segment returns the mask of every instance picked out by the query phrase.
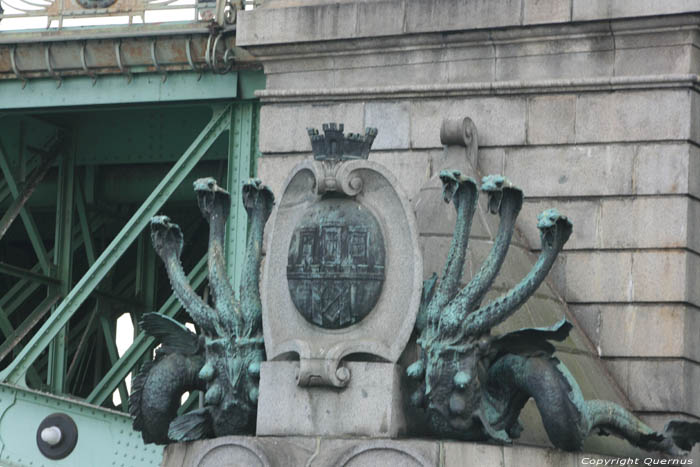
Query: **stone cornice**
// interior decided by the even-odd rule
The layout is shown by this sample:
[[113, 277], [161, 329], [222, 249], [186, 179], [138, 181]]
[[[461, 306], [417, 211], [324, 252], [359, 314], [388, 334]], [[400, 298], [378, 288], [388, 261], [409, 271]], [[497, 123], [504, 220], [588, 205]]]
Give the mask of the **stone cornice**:
[[527, 27], [572, 26], [595, 23], [616, 23], [620, 21], [631, 21], [662, 19], [677, 15], [700, 13], [700, 5], [684, 0], [667, 0], [663, 2], [642, 2], [635, 0], [601, 0], [594, 2], [587, 0], [561, 0], [554, 12], [552, 1], [541, 4], [533, 0], [490, 0], [486, 2], [465, 2], [461, 0], [374, 0], [376, 1], [322, 2], [305, 6], [296, 2], [283, 2], [276, 8], [264, 8], [240, 12], [237, 27], [238, 45], [244, 47], [308, 43], [433, 33], [445, 33]]
[[406, 34], [383, 35], [379, 33], [373, 36], [362, 35], [336, 40], [342, 38], [332, 38], [309, 41], [269, 43], [247, 43], [237, 34], [236, 45], [243, 47], [264, 62], [336, 56], [341, 55], [356, 55], [386, 52], [452, 47], [469, 47], [494, 46], [546, 41], [596, 40], [607, 38], [636, 35], [656, 35], [700, 30], [700, 14], [682, 14], [650, 18], [637, 18], [579, 23], [570, 23], [530, 26], [526, 28], [515, 26], [503, 28], [460, 30]]
[[295, 102], [367, 100], [409, 98], [419, 98], [465, 96], [480, 96], [593, 92], [606, 92], [622, 90], [685, 88], [700, 91], [700, 77], [696, 74], [672, 74], [664, 75], [624, 76], [618, 77], [516, 81], [474, 82], [449, 84], [360, 87], [353, 88], [281, 89], [256, 91], [256, 96], [266, 103], [288, 103]]

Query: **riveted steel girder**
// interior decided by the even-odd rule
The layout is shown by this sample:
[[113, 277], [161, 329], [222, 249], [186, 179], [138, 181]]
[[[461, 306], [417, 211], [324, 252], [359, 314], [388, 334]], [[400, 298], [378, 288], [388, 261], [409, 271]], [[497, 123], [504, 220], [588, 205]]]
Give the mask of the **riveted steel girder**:
[[[45, 465], [68, 466], [120, 466], [124, 467], [143, 466], [158, 466], [162, 459], [162, 447], [144, 444], [139, 433], [131, 429], [132, 419], [126, 414], [93, 406], [73, 400], [5, 384], [0, 384], [0, 465]], [[78, 428], [78, 442], [73, 452], [63, 460], [50, 460], [43, 456], [37, 447], [36, 438], [37, 429], [44, 417], [58, 412], [70, 416], [75, 422]]]
[[[40, 234], [35, 222], [31, 214], [25, 206], [20, 207], [20, 216], [24, 224], [33, 247], [37, 256], [42, 269], [46, 275], [50, 269], [50, 264], [48, 256]], [[10, 168], [6, 153], [0, 141], [0, 170], [3, 174], [8, 187], [12, 196], [16, 199], [20, 197], [20, 190]]]
[[151, 217], [155, 215], [168, 198], [221, 133], [229, 129], [231, 107], [221, 105], [214, 108], [211, 120], [124, 227], [88, 270], [21, 352], [0, 375], [0, 381], [6, 381], [14, 384], [25, 385], [24, 375], [29, 367], [39, 356], [52, 340], [68, 322], [71, 317], [92, 292], [147, 225]]
[[[94, 388], [85, 400], [89, 403], [99, 405], [103, 403], [112, 393], [119, 384], [137, 364], [145, 352], [146, 352], [155, 345], [155, 338], [145, 335], [145, 332], [140, 332], [136, 337], [130, 347], [112, 366], [108, 372]], [[188, 279], [193, 288], [196, 288], [203, 283], [207, 276], [207, 259], [205, 255], [197, 264], [189, 274]], [[157, 312], [172, 317], [181, 309], [180, 304], [173, 293], [159, 309]]]

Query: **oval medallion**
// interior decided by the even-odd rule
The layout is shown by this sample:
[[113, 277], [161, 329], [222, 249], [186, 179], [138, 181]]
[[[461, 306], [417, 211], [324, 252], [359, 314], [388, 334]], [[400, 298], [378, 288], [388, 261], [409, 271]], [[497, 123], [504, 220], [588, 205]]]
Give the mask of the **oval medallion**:
[[310, 207], [294, 230], [288, 253], [287, 276], [290, 295], [297, 310], [308, 322], [326, 329], [341, 329], [361, 321], [374, 307], [380, 296], [384, 279], [385, 259], [385, 246], [379, 223], [368, 209], [352, 199], [328, 197]]

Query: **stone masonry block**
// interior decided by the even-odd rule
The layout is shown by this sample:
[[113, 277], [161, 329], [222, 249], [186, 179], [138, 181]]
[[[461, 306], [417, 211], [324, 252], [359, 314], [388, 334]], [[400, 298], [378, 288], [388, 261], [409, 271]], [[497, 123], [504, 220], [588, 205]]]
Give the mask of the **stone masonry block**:
[[617, 22], [610, 27], [615, 34], [615, 50], [627, 49], [654, 48], [658, 47], [691, 45], [696, 41], [695, 34], [690, 30], [683, 28], [674, 28], [656, 29], [653, 34], [650, 34], [642, 28], [639, 28], [638, 23], [622, 22]]
[[620, 141], [686, 140], [691, 138], [690, 126], [691, 116], [691, 91], [685, 90], [656, 90], [652, 92], [636, 91], [595, 94], [583, 94], [578, 97], [576, 108], [576, 126], [576, 143]]
[[683, 12], [698, 11], [698, 5], [696, 0], [666, 0], [662, 2], [654, 0], [573, 0], [572, 21], [580, 21], [639, 16], [646, 16], [681, 13]]
[[494, 58], [485, 58], [481, 59], [459, 60], [451, 60], [446, 63], [447, 77], [447, 82], [452, 83], [477, 82], [490, 82], [495, 80], [495, 62]]
[[260, 149], [262, 153], [312, 152], [307, 129], [312, 126], [322, 132], [321, 125], [329, 122], [344, 123], [346, 133], [364, 133], [364, 118], [363, 103], [343, 103], [334, 105], [323, 104], [279, 105], [264, 105], [261, 110], [260, 125]]
[[505, 175], [514, 183], [523, 189], [526, 196], [531, 197], [608, 195], [633, 192], [633, 183], [630, 175], [634, 161], [635, 147], [627, 145], [595, 145], [593, 146], [577, 146], [522, 148], [507, 148], [505, 154]]
[[441, 121], [445, 118], [462, 118], [468, 115], [475, 123], [479, 133], [479, 146], [517, 145], [526, 143], [525, 121], [526, 117], [526, 103], [524, 99], [519, 97], [501, 98], [488, 98], [420, 100], [411, 102], [411, 145], [415, 148], [437, 148], [442, 146], [439, 137]]
[[[532, 56], [537, 55], [563, 55], [580, 53], [609, 51], [614, 50], [613, 38], [606, 34], [598, 34], [572, 38], [571, 36], [555, 37], [540, 33], [539, 31], [558, 30], [558, 26], [551, 29], [532, 29], [530, 40], [524, 41], [512, 40], [522, 35], [514, 29], [508, 30], [492, 31], [491, 36], [498, 41], [496, 45], [498, 59]], [[606, 29], [598, 25], [591, 25], [586, 32], [608, 33], [610, 29]]]
[[683, 360], [663, 360], [627, 360], [623, 363], [627, 366], [625, 386], [626, 391], [635, 409], [646, 411], [663, 411], [682, 412], [696, 416], [700, 415], [700, 400], [697, 396], [697, 389], [700, 385], [700, 364]]
[[632, 276], [632, 253], [623, 251], [604, 252], [598, 251], [591, 252], [565, 251], [559, 255], [565, 257], [565, 278], [566, 288], [564, 292], [565, 299], [570, 302], [605, 302], [628, 301], [632, 300], [635, 288]]
[[[545, 438], [536, 440], [533, 447], [520, 444], [510, 446], [454, 441], [408, 439], [318, 438], [294, 436], [282, 437], [227, 436], [214, 439], [168, 445], [165, 449], [163, 467], [228, 467], [232, 466], [289, 467], [304, 466], [325, 467], [501, 467], [509, 465], [551, 467], [572, 467], [580, 464], [579, 459], [583, 456], [589, 459], [601, 459], [601, 455], [565, 452], [547, 447], [534, 447], [542, 444], [547, 445], [546, 436], [542, 433]], [[538, 415], [531, 400], [522, 411], [528, 419]], [[610, 447], [597, 442], [592, 449], [610, 451]], [[529, 435], [531, 431], [529, 426], [521, 441], [530, 444]], [[611, 452], [619, 453], [619, 447]]]
[[481, 464], [496, 467], [505, 467], [504, 462], [504, 450], [501, 446], [476, 443], [445, 442], [443, 445], [444, 453], [444, 467], [459, 467], [464, 466], [466, 461], [470, 459], [478, 459]]
[[282, 191], [287, 177], [291, 172], [294, 166], [306, 159], [311, 158], [311, 154], [307, 155], [279, 156], [265, 156], [258, 158], [258, 176], [273, 192], [278, 200], [282, 195]]
[[663, 197], [628, 197], [620, 199], [600, 199], [600, 217], [595, 247], [608, 249], [615, 248], [685, 248], [688, 243], [688, 206], [691, 201], [687, 196], [667, 196]]
[[693, 48], [691, 54], [691, 62], [690, 67], [691, 73], [695, 73], [696, 74], [700, 72], [700, 52], [697, 48]]
[[266, 74], [266, 89], [309, 89], [328, 88], [333, 86], [335, 71], [309, 71], [307, 72], [294, 72]]
[[[700, 150], [687, 143], [646, 143], [642, 144], [600, 144], [581, 146], [494, 148], [489, 151], [505, 151], [505, 175], [525, 191], [527, 197], [621, 195], [640, 194], [700, 194]], [[480, 161], [485, 151], [481, 150]], [[532, 114], [530, 118], [532, 130]]]
[[694, 284], [698, 277], [695, 271], [700, 269], [700, 256], [683, 250], [591, 251], [573, 251], [563, 251], [560, 256], [564, 256], [564, 265], [565, 297], [569, 302], [689, 302], [697, 305], [698, 299]]
[[397, 365], [389, 363], [359, 362], [344, 362], [351, 374], [350, 384], [342, 390], [325, 387], [297, 387], [296, 378], [300, 362], [284, 361], [262, 362], [260, 384], [260, 402], [258, 407], [257, 428], [256, 435], [261, 436], [286, 436], [290, 435], [313, 436], [362, 436], [384, 438], [395, 437], [406, 430], [400, 384], [400, 370]]
[[695, 146], [689, 146], [688, 167], [688, 192], [696, 197], [700, 197], [700, 149]]
[[351, 3], [334, 3], [304, 7], [257, 9], [250, 11], [241, 11], [237, 19], [237, 45], [244, 46], [317, 40], [327, 40], [342, 37], [350, 37], [355, 34], [357, 15], [356, 5]]
[[498, 58], [496, 65], [496, 80], [502, 81], [521, 80], [571, 79], [585, 77], [609, 76], [613, 74], [614, 53], [611, 49], [602, 51], [591, 51], [556, 54], [549, 52], [541, 55], [525, 56], [520, 55], [511, 57]]
[[600, 334], [599, 348], [602, 357], [684, 357], [697, 361], [700, 356], [700, 338], [696, 335], [700, 320], [697, 311], [685, 305], [634, 305], [612, 304], [596, 306], [600, 312], [599, 330]]
[[313, 460], [313, 465], [332, 467], [338, 466], [351, 467], [397, 466], [404, 467], [430, 467], [437, 466], [440, 461], [440, 445], [436, 442], [417, 440], [394, 440], [368, 439], [362, 440], [331, 439], [321, 441], [319, 457]]
[[556, 95], [552, 96], [544, 96], [528, 99], [528, 143], [533, 144], [560, 144], [571, 143], [575, 140], [574, 124], [576, 97], [572, 95]]
[[689, 91], [690, 95], [690, 102], [691, 106], [690, 113], [690, 135], [689, 139], [697, 143], [700, 141], [700, 93], [693, 91]]
[[700, 306], [700, 287], [697, 286], [700, 284], [700, 254], [693, 251], [688, 251], [686, 254], [686, 291], [687, 301], [697, 306]]
[[417, 194], [421, 186], [430, 179], [430, 161], [431, 157], [429, 153], [420, 151], [412, 152], [377, 152], [370, 152], [369, 160], [377, 162], [383, 165], [389, 169], [397, 179], [399, 185], [409, 200], [413, 199]]
[[[694, 181], [695, 174], [690, 171], [695, 167], [692, 160], [694, 147], [687, 143], [672, 143], [668, 144], [643, 144], [636, 146], [636, 153], [634, 162], [633, 177], [634, 192], [638, 194], [682, 194], [689, 193], [697, 196], [700, 192], [698, 182]], [[700, 180], [700, 166], [698, 166], [697, 179]]]
[[405, 32], [412, 33], [434, 31], [457, 30], [483, 28], [497, 26], [520, 25], [521, 0], [474, 0], [466, 2], [462, 0], [436, 0], [428, 2], [421, 0], [406, 0], [406, 7]]
[[505, 150], [502, 148], [480, 148], [477, 160], [477, 169], [481, 176], [498, 174], [505, 175]]
[[669, 74], [683, 74], [691, 72], [691, 59], [693, 46], [690, 44], [681, 46], [677, 45], [664, 47], [624, 48], [615, 51], [615, 76], [621, 76], [628, 75], [633, 76], [657, 74], [661, 72]]
[[688, 260], [691, 253], [681, 250], [655, 250], [651, 251], [634, 251], [632, 258], [633, 266], [632, 270], [631, 295], [630, 300], [635, 301], [647, 301], [651, 302], [668, 301], [692, 301], [687, 289], [689, 284], [693, 280], [687, 272]]
[[576, 456], [563, 451], [551, 449], [543, 449], [517, 445], [509, 449], [504, 450], [504, 466], [511, 466], [519, 465], [524, 466], [557, 465], [563, 467], [578, 467]]
[[[295, 60], [283, 59], [271, 59], [265, 61], [264, 71], [268, 78], [272, 74], [277, 74], [284, 75], [296, 72], [312, 72], [333, 70], [336, 65], [336, 58], [331, 56], [313, 57], [306, 56]], [[270, 89], [269, 83], [265, 88]]]
[[396, 85], [433, 84], [447, 82], [447, 76], [448, 62], [431, 62], [389, 66], [379, 66], [363, 68], [350, 68], [338, 69], [334, 74], [334, 86], [339, 88], [370, 87]]
[[410, 125], [409, 104], [406, 102], [370, 102], [365, 105], [365, 125], [369, 127], [374, 127], [378, 129], [378, 133], [372, 147], [373, 150], [392, 149], [405, 149], [409, 147], [410, 143]]
[[356, 22], [357, 28], [355, 34], [360, 37], [379, 36], [386, 35], [403, 34], [405, 11], [406, 7], [404, 2], [388, 1], [376, 1], [374, 2], [363, 2], [357, 3], [357, 13]]
[[688, 241], [686, 246], [696, 253], [700, 253], [700, 201], [694, 198], [687, 198], [688, 207], [687, 216], [688, 221], [687, 232]]
[[599, 344], [601, 331], [600, 327], [601, 321], [601, 309], [604, 305], [596, 304], [569, 304], [568, 308], [573, 315], [579, 328], [588, 338], [600, 354]]
[[571, 18], [571, 0], [524, 0], [523, 11], [523, 24], [536, 24], [545, 23], [568, 22]]

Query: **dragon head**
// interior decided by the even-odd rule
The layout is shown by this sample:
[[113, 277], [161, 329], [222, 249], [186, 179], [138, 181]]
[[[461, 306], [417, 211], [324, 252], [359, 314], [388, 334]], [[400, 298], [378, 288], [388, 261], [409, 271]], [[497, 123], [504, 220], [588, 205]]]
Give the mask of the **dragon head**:
[[177, 256], [180, 256], [184, 243], [182, 231], [178, 225], [171, 222], [170, 217], [163, 215], [156, 215], [151, 220], [151, 237], [154, 248], [160, 257], [166, 256], [166, 250], [174, 248]]
[[516, 187], [507, 179], [501, 175], [490, 175], [482, 178], [482, 183], [481, 190], [488, 194], [489, 198], [488, 203], [488, 209], [493, 214], [499, 214], [505, 201], [513, 201], [516, 205], [518, 211], [522, 204], [523, 195], [522, 190]]
[[465, 176], [458, 170], [442, 170], [438, 176], [443, 184], [443, 200], [447, 203], [451, 202], [459, 190], [460, 186], [469, 185], [476, 187], [476, 182], [470, 177]]
[[572, 223], [567, 217], [560, 214], [557, 209], [553, 208], [544, 211], [538, 215], [538, 222], [537, 226], [540, 231], [541, 240], [543, 248], [551, 248], [560, 245], [562, 246], [568, 239], [572, 232]]
[[197, 199], [198, 205], [205, 218], [209, 221], [212, 215], [220, 214], [225, 219], [227, 218], [230, 206], [230, 196], [228, 192], [219, 186], [214, 178], [210, 177], [197, 179], [193, 184]]

